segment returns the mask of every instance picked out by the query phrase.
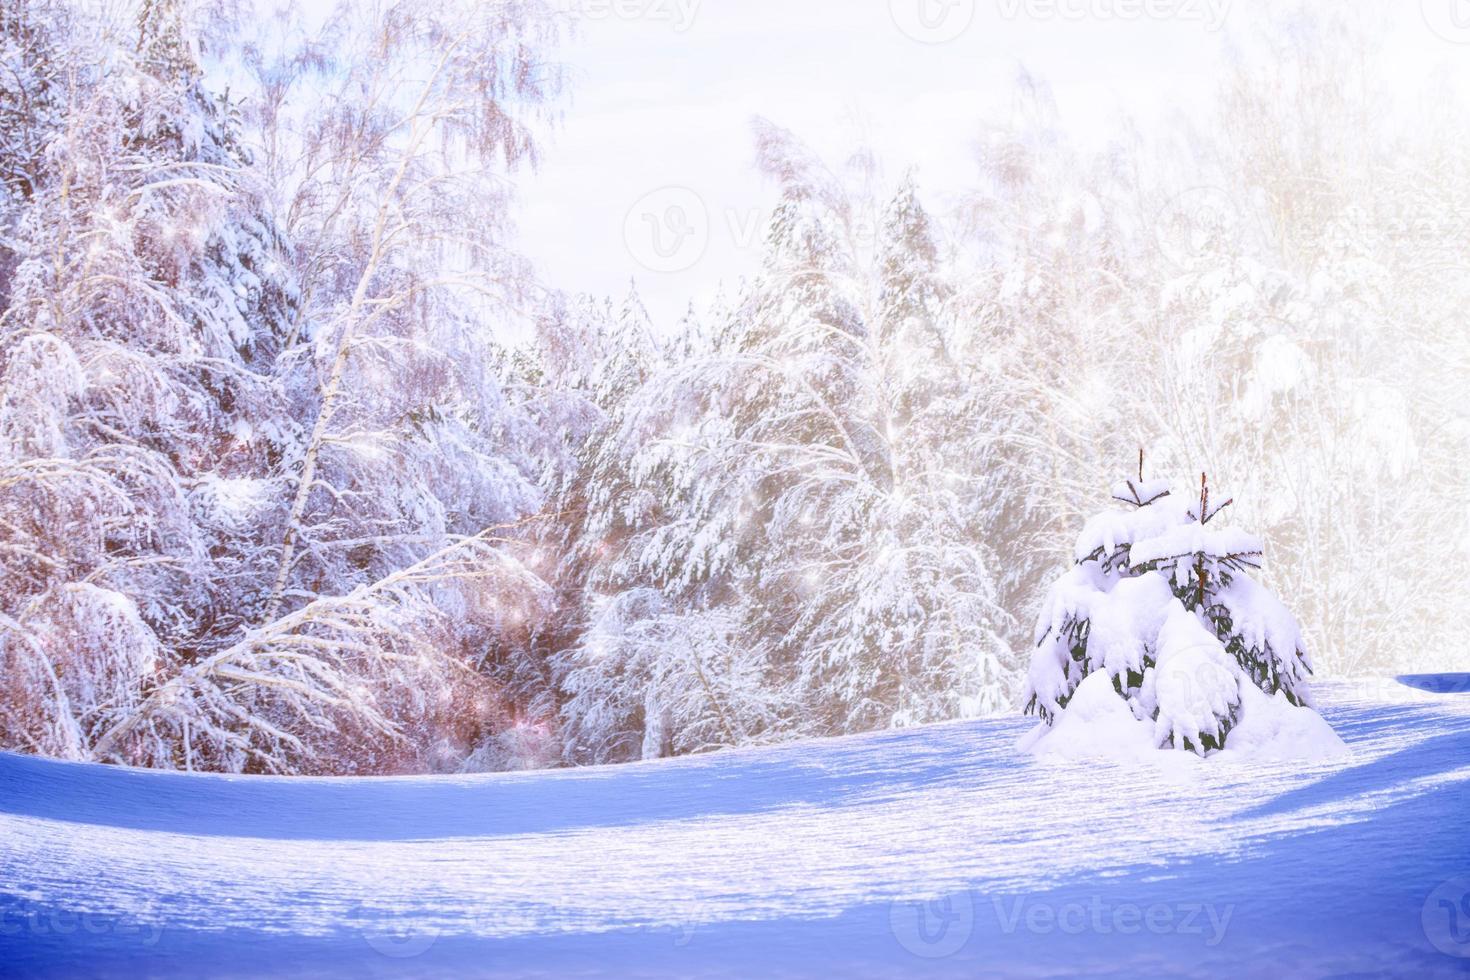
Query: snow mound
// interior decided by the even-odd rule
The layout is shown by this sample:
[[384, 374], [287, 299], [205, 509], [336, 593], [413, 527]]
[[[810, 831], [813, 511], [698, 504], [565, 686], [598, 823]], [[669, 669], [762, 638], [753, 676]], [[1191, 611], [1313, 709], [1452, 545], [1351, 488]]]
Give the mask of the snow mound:
[[1104, 672], [1094, 672], [1083, 680], [1053, 727], [1041, 722], [1017, 743], [1017, 749], [1036, 755], [1075, 760], [1105, 758], [1138, 762], [1157, 750], [1152, 723], [1135, 718], [1127, 704], [1116, 692], [1109, 677]]
[[1227, 747], [1210, 758], [1270, 761], [1305, 760], [1314, 761], [1331, 759], [1348, 753], [1348, 747], [1321, 715], [1311, 708], [1292, 705], [1281, 691], [1270, 697], [1248, 683], [1241, 686], [1242, 703], [1240, 720], [1231, 732]]
[[[1083, 680], [1053, 726], [1040, 722], [1016, 742], [1016, 750], [1039, 757], [1063, 760], [1106, 760], [1129, 763], [1167, 761], [1165, 757], [1199, 759], [1192, 752], [1160, 750], [1170, 734], [1168, 728], [1137, 718], [1106, 673], [1094, 672]], [[1282, 691], [1270, 697], [1248, 682], [1239, 684], [1238, 720], [1230, 732], [1227, 747], [1209, 754], [1206, 759], [1233, 762], [1326, 761], [1345, 755], [1349, 748], [1321, 715], [1311, 708], [1292, 705]], [[1177, 725], [1184, 712], [1176, 712], [1171, 723]]]
[[1347, 754], [1348, 746], [1316, 711], [1295, 705], [1281, 692], [1268, 695], [1236, 674], [1218, 643], [1180, 606], [1164, 630], [1166, 655], [1157, 671], [1151, 670], [1152, 691], [1160, 706], [1157, 721], [1137, 718], [1105, 670], [1087, 674], [1053, 724], [1039, 723], [1015, 743], [1018, 751], [1059, 760], [1106, 760], [1136, 763], [1161, 760], [1161, 754], [1198, 759], [1194, 752], [1159, 752], [1168, 742], [1200, 744], [1202, 734], [1217, 743], [1226, 740], [1212, 727], [1214, 718], [1236, 714], [1226, 747], [1206, 755], [1214, 761], [1324, 761]]

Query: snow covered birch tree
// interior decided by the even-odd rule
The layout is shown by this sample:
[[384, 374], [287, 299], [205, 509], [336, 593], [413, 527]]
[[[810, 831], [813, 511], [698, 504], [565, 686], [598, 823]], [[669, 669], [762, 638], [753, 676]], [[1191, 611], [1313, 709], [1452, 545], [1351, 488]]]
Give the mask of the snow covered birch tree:
[[[369, 84], [315, 118], [310, 166], [331, 172], [326, 218], [304, 191], [286, 229], [276, 222], [234, 109], [205, 92], [179, 3], [148, 3], [131, 31], [104, 20], [41, 21], [70, 60], [57, 125], [40, 143], [48, 179], [32, 188], [13, 243], [18, 260], [1, 333], [0, 510], [7, 532], [0, 654], [16, 682], [0, 698], [0, 724], [6, 743], [58, 754], [165, 766], [278, 771], [392, 771], [453, 765], [495, 720], [495, 692], [474, 665], [544, 610], [544, 587], [514, 559], [514, 521], [538, 505], [531, 464], [500, 447], [526, 444], [494, 381], [484, 317], [454, 287], [485, 296], [508, 264], [488, 220], [461, 242], [477, 200], [498, 214], [503, 199], [472, 186], [469, 149], [515, 157], [525, 151], [524, 131], [501, 111], [495, 95], [538, 90], [529, 49], [510, 38], [526, 5], [476, 6], [451, 34], [444, 23], [399, 6], [376, 22], [400, 47], [359, 50]], [[458, 256], [491, 278], [481, 282], [453, 267]], [[408, 48], [440, 56], [424, 72]], [[310, 232], [299, 250], [290, 232]]]
[[[334, 42], [348, 57], [324, 66], [295, 61], [298, 82], [330, 85], [327, 104], [302, 120], [284, 110], [292, 90], [267, 70], [269, 170], [292, 193], [286, 205], [304, 299], [293, 334], [310, 340], [318, 399], [308, 439], [293, 467], [294, 490], [264, 622], [295, 601], [361, 581], [362, 570], [382, 573], [424, 553], [445, 530], [467, 533], [535, 508], [534, 487], [496, 448], [506, 411], [488, 365], [487, 325], [520, 297], [525, 272], [506, 244], [506, 168], [535, 155], [534, 131], [527, 117], [558, 87], [557, 71], [540, 52], [555, 35], [555, 14], [541, 3], [516, 1], [410, 0], [389, 5], [345, 8], [331, 26]], [[412, 442], [425, 439], [456, 458], [463, 471], [445, 488], [421, 479]], [[482, 502], [457, 522], [444, 506], [478, 481], [466, 503]]]

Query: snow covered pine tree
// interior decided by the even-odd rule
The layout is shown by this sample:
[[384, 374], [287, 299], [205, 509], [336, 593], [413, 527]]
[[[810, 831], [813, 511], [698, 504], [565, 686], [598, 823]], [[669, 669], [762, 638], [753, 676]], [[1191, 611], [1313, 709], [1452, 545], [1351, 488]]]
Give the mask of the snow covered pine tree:
[[1246, 573], [1260, 566], [1262, 543], [1255, 535], [1211, 524], [1231, 500], [1212, 506], [1207, 480], [1202, 473], [1198, 497], [1186, 501], [1171, 494], [1167, 480], [1143, 480], [1142, 453], [1138, 477], [1114, 488], [1113, 498], [1127, 506], [1092, 517], [1077, 540], [1074, 566], [1054, 584], [1043, 606], [1025, 692], [1027, 713], [1037, 713], [1043, 720], [1019, 745], [1037, 754], [1140, 756], [1154, 749], [1170, 747], [1203, 756], [1222, 751], [1268, 757], [1327, 755], [1345, 746], [1311, 707], [1306, 680], [1312, 669], [1296, 621], [1285, 605]]

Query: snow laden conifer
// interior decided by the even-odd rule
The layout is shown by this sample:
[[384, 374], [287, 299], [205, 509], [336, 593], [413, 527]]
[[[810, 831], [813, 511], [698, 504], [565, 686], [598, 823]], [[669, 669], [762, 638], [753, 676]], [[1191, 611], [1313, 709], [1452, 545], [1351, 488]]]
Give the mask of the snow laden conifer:
[[883, 205], [824, 168], [791, 134], [762, 123], [755, 134], [762, 165], [781, 185], [783, 201], [772, 215], [761, 272], [713, 322], [709, 343], [647, 376], [593, 442], [583, 474], [590, 490], [560, 508], [578, 515], [565, 584], [577, 611], [553, 660], [570, 758], [598, 761], [905, 725], [996, 711], [1010, 704], [1016, 672], [1003, 634], [1009, 618], [996, 601], [990, 503], [978, 479], [995, 458], [991, 429], [970, 423], [984, 398], [952, 355], [961, 326], [947, 308], [952, 289], [940, 275], [935, 229], [908, 180]]
[[1218, 520], [1232, 500], [1214, 501], [1204, 474], [1197, 493], [1176, 497], [1165, 480], [1144, 480], [1141, 453], [1139, 475], [1114, 487], [1113, 499], [1123, 506], [1089, 519], [1077, 541], [1074, 566], [1053, 585], [1040, 613], [1025, 695], [1027, 712], [1039, 714], [1044, 723], [1022, 744], [1035, 749], [1087, 754], [1169, 747], [1203, 756], [1225, 749], [1252, 749], [1278, 755], [1338, 748], [1341, 744], [1309, 706], [1310, 661], [1296, 621], [1283, 602], [1260, 585], [1249, 573], [1261, 567], [1262, 540]]

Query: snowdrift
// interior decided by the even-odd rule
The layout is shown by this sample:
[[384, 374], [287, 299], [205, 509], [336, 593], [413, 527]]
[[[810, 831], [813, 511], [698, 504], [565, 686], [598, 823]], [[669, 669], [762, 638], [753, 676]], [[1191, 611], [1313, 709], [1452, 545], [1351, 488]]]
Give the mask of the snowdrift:
[[[1095, 672], [1083, 680], [1053, 727], [1041, 722], [1017, 742], [1018, 749], [1037, 755], [1074, 759], [1110, 758], [1122, 761], [1160, 761], [1155, 722], [1136, 718], [1124, 699], [1117, 694], [1107, 673]], [[1205, 760], [1188, 751], [1174, 750], [1163, 764], [1185, 764], [1232, 760], [1327, 760], [1348, 752], [1347, 746], [1320, 714], [1309, 708], [1291, 704], [1282, 692], [1270, 697], [1249, 684], [1240, 686], [1240, 718], [1231, 733], [1228, 745]]]
[[1417, 978], [1467, 975], [1467, 923], [1450, 918], [1469, 889], [1470, 806], [1470, 696], [1424, 692], [1389, 682], [1318, 685], [1317, 705], [1350, 751], [1317, 762], [1211, 759], [1173, 767], [1104, 760], [1082, 767], [1015, 755], [1013, 744], [1031, 721], [1008, 717], [618, 767], [453, 778], [293, 779], [209, 776], [97, 767], [0, 754], [0, 971], [9, 976], [129, 975], [198, 976], [930, 975], [1275, 976], [1388, 972]]

